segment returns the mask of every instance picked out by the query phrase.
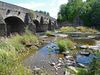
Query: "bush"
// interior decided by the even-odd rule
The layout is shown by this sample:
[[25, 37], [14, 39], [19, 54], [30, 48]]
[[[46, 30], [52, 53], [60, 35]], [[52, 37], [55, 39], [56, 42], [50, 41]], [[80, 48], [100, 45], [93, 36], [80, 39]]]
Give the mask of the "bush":
[[[22, 65], [21, 63], [20, 65], [20, 59], [23, 58], [22, 56], [20, 58], [20, 54], [23, 54], [23, 51], [27, 52], [28, 49], [26, 49], [26, 43], [31, 43], [32, 45], [39, 44], [38, 38], [30, 32], [28, 31], [24, 33], [25, 34], [19, 35], [20, 34], [13, 35], [8, 38], [6, 38], [0, 39], [0, 75], [26, 75], [24, 74], [29, 75], [30, 75], [29, 70], [23, 66]], [[24, 45], [22, 42], [22, 41], [25, 43]], [[23, 55], [24, 56], [26, 54]]]
[[67, 26], [68, 27], [64, 27], [60, 28], [60, 31], [64, 33], [69, 32], [75, 32], [77, 30], [73, 27]]
[[82, 32], [87, 32], [94, 33], [99, 32], [95, 29], [89, 28], [81, 26], [77, 27], [76, 26], [77, 31]]
[[63, 40], [61, 39], [57, 40], [56, 42], [59, 48], [59, 52], [61, 53], [67, 50], [73, 49], [75, 45], [75, 43], [68, 39]]
[[70, 67], [66, 67], [68, 68], [66, 69], [68, 73], [71, 73], [68, 75], [88, 75], [88, 73], [87, 69], [83, 68], [74, 67], [68, 66]]
[[[19, 54], [18, 54], [18, 51], [16, 50], [16, 47], [14, 47], [15, 45], [5, 44], [5, 42], [3, 43], [2, 44], [0, 43], [0, 75], [20, 75], [21, 74], [22, 75], [23, 74], [24, 75], [25, 73], [27, 73], [27, 75], [31, 75], [28, 73], [28, 71], [26, 71], [27, 70], [27, 68], [26, 69], [24, 69], [24, 65], [22, 69], [21, 64], [20, 65], [16, 65], [19, 64]], [[5, 47], [4, 47], [4, 44], [5, 44]], [[18, 71], [18, 74], [17, 71]], [[22, 70], [24, 70], [22, 71]], [[20, 45], [19, 45], [20, 46]], [[19, 48], [20, 49], [20, 48]], [[19, 68], [20, 67], [20, 68]], [[26, 71], [26, 72], [25, 71]], [[13, 72], [14, 72], [14, 73]], [[25, 72], [25, 73], [24, 72]], [[13, 73], [13, 74], [12, 73]], [[24, 73], [24, 74], [23, 74]]]
[[11, 48], [7, 49], [9, 50], [5, 49], [7, 50], [1, 49], [0, 50], [0, 75], [5, 75], [10, 74], [13, 69], [15, 66], [17, 62], [17, 58], [16, 53], [13, 47]]
[[75, 27], [68, 26], [60, 28], [60, 32], [64, 33], [69, 32], [87, 32], [94, 33], [99, 32], [95, 29], [94, 29], [86, 27], [81, 26]]
[[24, 51], [25, 49], [26, 51], [25, 46], [28, 45], [34, 45], [39, 44], [39, 42], [38, 38], [29, 31], [25, 32], [24, 34], [20, 35], [19, 34], [13, 35], [9, 38], [8, 38], [6, 42], [10, 45], [12, 45], [18, 53], [20, 53]]
[[21, 45], [22, 36], [21, 36], [17, 34], [15, 35], [14, 35], [7, 39], [9, 40], [5, 41], [10, 45], [13, 46], [18, 53], [24, 50], [25, 48], [25, 47], [22, 43]]
[[100, 62], [99, 58], [97, 59], [93, 59], [92, 63], [89, 65], [88, 71], [88, 75], [100, 75]]
[[48, 36], [53, 36], [53, 33], [50, 31], [48, 31], [44, 34]]
[[30, 68], [27, 68], [25, 67], [21, 64], [17, 64], [15, 69], [13, 70], [12, 75], [31, 75], [31, 71]]
[[35, 44], [39, 44], [39, 41], [37, 37], [30, 32], [28, 32], [22, 35], [21, 43], [22, 42], [26, 44], [33, 44], [34, 45]]
[[86, 69], [82, 68], [77, 68], [77, 72], [76, 75], [88, 75], [88, 73]]

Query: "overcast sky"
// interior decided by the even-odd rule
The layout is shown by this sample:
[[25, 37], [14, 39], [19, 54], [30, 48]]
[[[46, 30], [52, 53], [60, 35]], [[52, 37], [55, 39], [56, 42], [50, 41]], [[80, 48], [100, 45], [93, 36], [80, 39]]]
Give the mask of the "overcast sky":
[[21, 6], [29, 9], [36, 10], [41, 10], [49, 12], [52, 17], [57, 18], [57, 14], [59, 10], [60, 5], [66, 3], [67, 3], [68, 0], [0, 0], [1, 1], [13, 4]]

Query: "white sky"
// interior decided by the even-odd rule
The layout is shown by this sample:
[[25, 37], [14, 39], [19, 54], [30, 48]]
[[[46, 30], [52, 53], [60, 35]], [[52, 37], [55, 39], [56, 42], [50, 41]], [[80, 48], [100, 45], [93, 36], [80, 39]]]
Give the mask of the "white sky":
[[50, 17], [51, 16], [55, 18], [57, 18], [57, 14], [59, 11], [60, 5], [68, 2], [68, 0], [0, 0], [2, 1], [13, 4], [18, 5], [22, 7], [34, 10], [39, 10], [46, 11], [50, 13]]
[[49, 12], [52, 17], [57, 18], [57, 14], [59, 10], [60, 5], [68, 2], [66, 1], [68, 0], [51, 0], [51, 2], [47, 3], [49, 2], [36, 2], [32, 1], [28, 3], [21, 3], [17, 4], [17, 5], [30, 9], [37, 10], [41, 10]]

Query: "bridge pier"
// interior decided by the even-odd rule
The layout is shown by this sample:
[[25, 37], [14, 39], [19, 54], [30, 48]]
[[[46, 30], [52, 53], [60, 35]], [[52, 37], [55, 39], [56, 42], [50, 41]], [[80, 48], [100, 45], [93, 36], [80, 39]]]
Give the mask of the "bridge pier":
[[28, 24], [28, 28], [32, 33], [36, 33], [36, 27], [34, 23], [32, 22]]
[[7, 33], [6, 25], [1, 15], [0, 16], [0, 36], [4, 36], [8, 34]]

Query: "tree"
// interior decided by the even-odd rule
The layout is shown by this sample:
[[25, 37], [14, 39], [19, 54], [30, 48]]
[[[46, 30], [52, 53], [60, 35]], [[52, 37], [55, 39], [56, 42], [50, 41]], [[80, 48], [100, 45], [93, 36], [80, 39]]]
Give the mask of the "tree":
[[61, 23], [62, 21], [63, 23], [63, 19], [61, 14], [59, 12], [58, 15], [57, 21]]
[[92, 12], [91, 17], [91, 22], [92, 26], [98, 29], [100, 29], [100, 0], [97, 0], [92, 7], [92, 9], [91, 14]]
[[[66, 20], [70, 22], [73, 22], [74, 18], [78, 15], [81, 7], [83, 3], [82, 0], [68, 0], [70, 1], [66, 4], [61, 5], [60, 8], [60, 12], [59, 10], [60, 16], [63, 18], [60, 20], [65, 21], [66, 21]], [[58, 15], [58, 20], [59, 18], [59, 13]]]
[[66, 15], [67, 17], [66, 5], [67, 4], [64, 4], [60, 6], [60, 10], [58, 14], [58, 20], [61, 22], [66, 20], [67, 19]]
[[82, 6], [80, 14], [80, 18], [84, 21], [84, 25], [89, 27], [93, 27], [92, 24], [92, 19], [91, 21], [92, 15], [92, 8], [96, 0], [86, 0], [88, 1], [84, 2], [83, 6]]
[[100, 0], [87, 0], [84, 4], [82, 8], [81, 7], [81, 11], [80, 16], [83, 21], [84, 21], [84, 25], [86, 26], [95, 28], [100, 29], [100, 12], [99, 14], [100, 10]]
[[39, 10], [41, 11], [37, 11], [37, 9], [35, 12], [41, 13], [49, 16], [49, 12], [43, 11]]
[[94, 28], [100, 29], [100, 0], [86, 0], [86, 2], [84, 2], [81, 0], [68, 0], [68, 3], [64, 4], [63, 3], [60, 7], [60, 11], [59, 11], [57, 20], [60, 22], [68, 21], [69, 22], [73, 22], [76, 17], [78, 17], [82, 20], [83, 20], [85, 26], [86, 26]]

